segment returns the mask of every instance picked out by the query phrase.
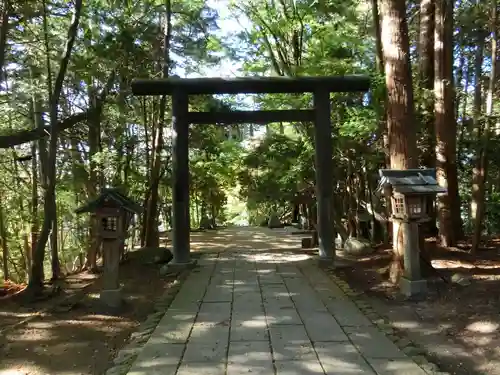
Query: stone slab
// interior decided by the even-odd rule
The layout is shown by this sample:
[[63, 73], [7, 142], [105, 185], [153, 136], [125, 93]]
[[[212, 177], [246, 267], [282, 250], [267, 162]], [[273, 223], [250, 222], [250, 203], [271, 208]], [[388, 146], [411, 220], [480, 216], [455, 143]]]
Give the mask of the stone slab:
[[298, 360], [290, 361], [276, 361], [275, 365], [276, 367], [276, 375], [324, 375], [323, 369], [319, 361], [317, 360], [313, 360], [297, 361]]
[[126, 375], [177, 375], [177, 365], [169, 365], [153, 364], [148, 365], [140, 366], [134, 366]]
[[244, 325], [250, 327], [267, 327], [266, 317], [264, 312], [259, 312], [244, 310], [240, 310], [238, 311], [233, 311], [231, 319], [231, 325], [236, 326], [240, 325]]
[[376, 327], [344, 327], [349, 338], [353, 343], [362, 355], [366, 358], [400, 359], [406, 358], [406, 355]]
[[175, 344], [186, 343], [190, 334], [193, 324], [192, 322], [185, 322], [187, 323], [165, 324], [159, 324], [155, 330], [150, 337], [149, 341], [154, 344]]
[[210, 363], [202, 362], [200, 363], [182, 363], [177, 372], [176, 375], [221, 375], [225, 374], [225, 364], [221, 363]]
[[160, 368], [168, 369], [174, 366], [177, 367], [181, 360], [185, 347], [183, 344], [179, 344], [151, 343], [148, 341], [132, 366], [130, 370], [129, 374], [149, 374], [149, 371], [155, 369], [156, 372]]
[[280, 309], [295, 308], [295, 306], [293, 302], [290, 297], [286, 296], [281, 296], [283, 297], [263, 297], [263, 301], [264, 307], [267, 311], [268, 308], [269, 310], [273, 309], [277, 310]]
[[214, 326], [203, 324], [195, 323], [192, 328], [191, 333], [189, 337], [189, 343], [217, 343], [221, 342], [224, 343], [228, 342], [230, 329], [229, 325], [222, 325]]
[[273, 352], [273, 357], [275, 361], [313, 361], [317, 359], [317, 357], [311, 342], [295, 343], [287, 343], [280, 341], [272, 344]]
[[354, 346], [349, 342], [321, 342], [314, 344], [315, 350], [322, 365], [327, 375], [343, 375], [347, 374], [360, 375], [375, 375], [375, 373]]
[[346, 300], [332, 300], [325, 304], [329, 311], [335, 318], [341, 326], [350, 326], [357, 327], [361, 326], [366, 327], [372, 327], [373, 323], [360, 311], [352, 301]]
[[316, 342], [343, 341], [348, 341], [348, 337], [332, 315], [328, 312], [313, 312], [304, 316], [303, 321], [308, 335], [311, 341]]
[[221, 373], [218, 375], [225, 375], [223, 374], [232, 375], [240, 375], [244, 374], [259, 375], [274, 375], [274, 367], [272, 363], [268, 364], [260, 363], [252, 363], [250, 368], [249, 365], [251, 364], [229, 363], [227, 366], [227, 373]]
[[258, 314], [264, 314], [264, 305], [262, 301], [263, 300], [245, 299], [239, 299], [233, 301], [232, 311], [234, 312], [245, 311], [251, 312], [257, 315]]
[[200, 307], [200, 309], [196, 319], [196, 323], [202, 323], [210, 325], [224, 325], [230, 323], [231, 313], [231, 302], [220, 302], [206, 303], [204, 302]]
[[257, 283], [253, 285], [251, 284], [238, 284], [234, 285], [233, 290], [234, 295], [239, 295], [237, 294], [243, 295], [248, 293], [249, 294], [251, 293], [256, 294], [258, 293], [260, 297], [260, 287]]
[[267, 305], [266, 309], [266, 318], [268, 326], [277, 325], [301, 325], [303, 324], [301, 319], [295, 308], [278, 308], [272, 305]]
[[311, 298], [308, 302], [306, 298], [301, 297], [300, 299], [294, 299], [292, 295], [292, 299], [296, 308], [298, 312], [301, 316], [306, 316], [312, 313], [317, 312], [324, 312], [328, 313], [328, 310], [324, 304], [318, 299]]
[[247, 342], [231, 342], [229, 347], [228, 358], [228, 363], [248, 364], [250, 369], [252, 364], [264, 365], [268, 364], [272, 364], [272, 356], [269, 342], [261, 341], [249, 341]]
[[203, 302], [231, 302], [233, 298], [233, 288], [231, 284], [231, 286], [225, 285], [219, 285], [215, 286], [208, 286], [206, 293], [203, 298]]
[[245, 341], [265, 341], [267, 344], [269, 340], [269, 335], [267, 327], [252, 327], [241, 325], [237, 326], [232, 324], [230, 334], [230, 342]]
[[307, 375], [311, 374], [388, 375], [398, 374], [423, 375], [416, 364], [402, 353], [393, 343], [368, 320], [352, 301], [316, 265], [308, 265], [297, 254], [256, 252], [225, 252], [223, 257], [204, 260], [206, 265], [193, 270], [139, 355], [129, 374], [138, 375], [238, 375], [248, 373], [255, 375]]
[[310, 340], [304, 327], [305, 326], [296, 326], [278, 325], [276, 326], [269, 327], [271, 338], [271, 344], [273, 345], [280, 342], [294, 344], [306, 343], [310, 343]]
[[409, 358], [392, 360], [387, 359], [371, 358], [366, 359], [375, 370], [377, 375], [398, 375], [402, 374], [407, 375], [427, 375], [425, 371]]
[[183, 360], [184, 363], [195, 363], [212, 362], [216, 362], [221, 363], [226, 362], [227, 358], [226, 356], [228, 347], [228, 342], [202, 343], [194, 343], [188, 342], [184, 355]]

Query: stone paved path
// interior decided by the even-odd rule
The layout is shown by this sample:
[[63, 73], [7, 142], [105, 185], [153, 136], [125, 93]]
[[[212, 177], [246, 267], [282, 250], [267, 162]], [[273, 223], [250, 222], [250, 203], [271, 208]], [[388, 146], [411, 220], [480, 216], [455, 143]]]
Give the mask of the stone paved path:
[[425, 375], [424, 371], [406, 356], [358, 310], [354, 303], [306, 256], [284, 252], [279, 253], [243, 251], [228, 253], [206, 255], [185, 282], [176, 298], [137, 358], [127, 375], [239, 375], [243, 374], [266, 375], [314, 375], [318, 374], [339, 375], [402, 375]]

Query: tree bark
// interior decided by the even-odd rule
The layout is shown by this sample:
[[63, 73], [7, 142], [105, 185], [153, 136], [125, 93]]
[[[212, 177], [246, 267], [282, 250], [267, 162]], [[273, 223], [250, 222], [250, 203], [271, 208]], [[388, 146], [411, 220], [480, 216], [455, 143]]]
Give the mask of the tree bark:
[[[475, 87], [474, 87], [473, 110], [473, 125], [477, 141], [480, 145], [483, 135], [483, 122], [481, 118], [482, 102], [482, 71], [484, 48], [486, 34], [480, 31], [478, 34], [477, 44], [475, 53], [474, 74]], [[482, 187], [482, 180], [481, 173], [485, 173], [481, 166], [481, 147], [477, 147], [472, 174], [472, 198], [470, 210], [471, 215], [470, 219], [473, 224], [474, 228], [473, 230], [476, 231], [475, 226], [482, 214], [481, 210], [483, 202], [482, 202], [484, 195], [481, 191]], [[477, 249], [478, 245], [476, 242], [473, 246]]]
[[8, 263], [9, 252], [7, 231], [5, 225], [5, 220], [3, 207], [0, 202], [0, 242], [2, 249], [2, 259], [3, 279], [8, 281], [10, 277]]
[[0, 16], [1, 23], [0, 28], [0, 82], [4, 81], [4, 75], [5, 69], [4, 71], [5, 58], [7, 46], [7, 39], [9, 28], [9, 17], [11, 9], [11, 0], [3, 0], [1, 5]]
[[486, 114], [485, 127], [480, 144], [475, 172], [474, 176], [476, 177], [473, 188], [474, 196], [477, 206], [472, 240], [471, 253], [475, 254], [478, 250], [481, 237], [481, 233], [483, 228], [483, 221], [485, 210], [485, 188], [487, 177], [488, 162], [487, 157], [487, 152], [490, 135], [490, 131], [491, 125], [494, 120], [493, 116], [493, 96], [495, 92], [497, 53], [497, 0], [492, 0], [491, 23], [491, 64], [489, 82], [486, 104]]
[[[388, 98], [387, 107], [387, 123], [388, 129], [390, 165], [391, 169], [401, 169], [416, 168], [418, 164], [416, 142], [416, 133], [414, 107], [409, 50], [408, 28], [406, 18], [406, 5], [404, 0], [380, 0], [380, 7], [382, 18], [382, 43], [384, 54], [385, 74]], [[393, 222], [393, 242], [394, 258], [391, 267], [391, 280], [398, 281], [403, 271], [403, 241], [398, 224]]]
[[455, 119], [453, 65], [453, 2], [449, 0], [440, 0], [436, 2], [435, 17], [436, 21], [435, 40], [435, 80], [434, 84], [435, 96], [435, 120], [436, 142], [436, 171], [438, 184], [447, 189], [447, 193], [441, 194], [437, 197], [437, 203], [439, 226], [439, 236], [442, 246], [454, 246], [458, 240], [459, 232], [454, 224], [454, 215], [460, 216], [460, 205], [458, 191], [456, 156], [456, 148], [457, 128]]
[[422, 0], [420, 3], [420, 21], [419, 44], [419, 65], [418, 65], [420, 100], [421, 104], [419, 114], [422, 121], [422, 131], [424, 142], [424, 153], [422, 156], [422, 162], [425, 167], [435, 167], [435, 146], [434, 111], [434, 101], [432, 95], [432, 91], [434, 88], [434, 57], [435, 5], [434, 0]]
[[418, 166], [416, 141], [413, 91], [412, 89], [411, 70], [409, 54], [409, 46], [408, 29], [405, 15], [406, 9], [404, 0], [384, 0], [380, 2], [382, 15], [382, 38], [384, 54], [386, 81], [388, 96], [388, 118], [389, 150], [391, 168], [398, 169], [414, 168]]
[[36, 294], [43, 289], [43, 263], [45, 256], [45, 249], [56, 213], [55, 208], [56, 166], [56, 162], [58, 139], [58, 122], [59, 102], [64, 80], [71, 55], [74, 43], [76, 39], [81, 13], [83, 0], [75, 0], [75, 8], [73, 18], [69, 27], [68, 32], [67, 39], [53, 91], [50, 96], [50, 134], [49, 149], [47, 161], [47, 187], [44, 194], [44, 219], [40, 237], [33, 256], [33, 263], [31, 269], [31, 276], [26, 291], [27, 293]]
[[[53, 212], [51, 227], [50, 240], [52, 280], [57, 280], [61, 274], [58, 250], [57, 215], [57, 206], [55, 194], [51, 198], [50, 204], [52, 205], [51, 211]], [[52, 111], [53, 99], [52, 74], [49, 41], [48, 18], [48, 9], [45, 0], [43, 2], [43, 21], [44, 39], [46, 58], [48, 95], [49, 101], [51, 124], [52, 126]], [[45, 180], [43, 185], [45, 189], [49, 186], [49, 181], [50, 177], [48, 173], [49, 167], [49, 157], [46, 151], [47, 146], [44, 138], [39, 140], [40, 149], [44, 149], [44, 156], [41, 161], [41, 165], [43, 170], [43, 175]], [[61, 82], [61, 91], [62, 89], [62, 80]], [[57, 109], [56, 111], [56, 118], [57, 116]], [[56, 162], [54, 157], [54, 164]]]
[[[158, 125], [152, 150], [153, 166], [151, 173], [151, 192], [148, 204], [146, 227], [146, 235], [145, 242], [147, 247], [157, 247], [159, 244], [158, 222], [159, 186], [161, 175], [162, 157], [162, 153], [164, 146], [164, 140], [163, 133], [165, 125], [166, 104], [167, 98], [164, 94], [160, 102], [160, 113], [158, 121]], [[171, 0], [166, 0], [166, 10], [164, 30], [164, 50], [163, 73], [163, 78], [168, 78], [170, 67], [170, 47], [172, 32], [172, 26], [171, 22], [172, 14]]]
[[[88, 181], [86, 188], [89, 200], [96, 199], [98, 194], [98, 190], [102, 185], [99, 176], [99, 170], [98, 165], [95, 160], [95, 155], [99, 152], [100, 148], [101, 138], [100, 140], [102, 114], [104, 103], [111, 88], [115, 81], [116, 75], [116, 69], [110, 75], [99, 96], [95, 91], [94, 84], [90, 79], [88, 83], [88, 96], [92, 115], [89, 119], [88, 124], [88, 134], [87, 138], [89, 149], [89, 164]], [[87, 249], [86, 258], [84, 267], [92, 272], [97, 272], [97, 260], [100, 246], [100, 242], [98, 236], [98, 223], [91, 216], [89, 219], [89, 241]]]
[[[46, 158], [46, 143], [44, 137], [37, 141], [39, 142], [33, 141], [31, 146], [32, 154], [32, 180], [31, 203], [31, 234], [30, 263], [28, 266], [31, 268], [33, 260], [33, 255], [35, 251], [39, 233], [39, 185], [45, 188], [44, 175], [43, 171], [39, 171], [39, 165], [44, 167]], [[38, 69], [34, 66], [30, 67], [31, 84], [33, 93], [32, 96], [32, 113], [34, 128], [41, 131], [44, 127], [43, 111], [42, 108], [43, 107], [42, 100], [36, 88], [40, 75]]]
[[[372, 13], [375, 31], [376, 51], [376, 62], [378, 71], [383, 77], [385, 74], [385, 68], [382, 41], [380, 14], [378, 3], [379, 0], [372, 0]], [[390, 165], [389, 148], [389, 142], [387, 124], [387, 96], [386, 93], [383, 97], [379, 98], [377, 107], [380, 108], [379, 113], [377, 113], [379, 127], [377, 128], [382, 139], [382, 146], [384, 150], [385, 162], [386, 169]], [[384, 243], [389, 245], [390, 235], [392, 224], [388, 219], [384, 226]], [[385, 212], [388, 218], [390, 217], [391, 207], [389, 203], [385, 207]]]

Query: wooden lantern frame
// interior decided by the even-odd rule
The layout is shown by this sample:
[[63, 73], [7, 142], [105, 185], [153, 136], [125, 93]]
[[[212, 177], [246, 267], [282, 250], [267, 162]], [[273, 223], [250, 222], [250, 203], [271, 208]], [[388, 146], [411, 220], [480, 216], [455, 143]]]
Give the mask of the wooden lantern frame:
[[75, 212], [79, 214], [87, 212], [91, 214], [92, 219], [96, 220], [98, 233], [97, 234], [100, 239], [110, 241], [123, 240], [126, 236], [127, 230], [134, 215], [142, 212], [142, 208], [136, 203], [123, 194], [117, 189], [107, 188], [102, 190], [101, 194], [94, 200], [79, 208]]
[[391, 217], [398, 220], [424, 222], [430, 220], [429, 201], [435, 199], [436, 194], [445, 193], [447, 190], [439, 185], [436, 180], [436, 174], [434, 169], [411, 169], [403, 170], [381, 169], [379, 172], [381, 178], [377, 192], [383, 194], [391, 204], [392, 210]]
[[105, 240], [114, 240], [121, 239], [124, 235], [124, 223], [126, 220], [126, 212], [118, 208], [113, 208], [103, 207], [96, 210], [95, 214], [95, 218], [98, 223], [98, 233], [99, 237]]
[[429, 214], [426, 209], [427, 209], [427, 201], [428, 195], [420, 194], [406, 194], [395, 192], [391, 195], [392, 211], [392, 216], [397, 219], [408, 220], [412, 221], [415, 220], [424, 221], [429, 218]]

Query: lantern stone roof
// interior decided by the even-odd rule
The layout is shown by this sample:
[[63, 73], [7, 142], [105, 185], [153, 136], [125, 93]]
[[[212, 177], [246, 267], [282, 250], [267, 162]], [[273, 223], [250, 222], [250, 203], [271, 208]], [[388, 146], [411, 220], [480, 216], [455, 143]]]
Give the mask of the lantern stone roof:
[[100, 208], [107, 207], [112, 207], [121, 208], [133, 214], [138, 214], [142, 212], [142, 207], [122, 193], [119, 189], [115, 188], [106, 188], [102, 189], [100, 195], [94, 200], [89, 202], [85, 205], [75, 210], [75, 213], [80, 214], [84, 213], [89, 212], [93, 213]]
[[393, 191], [402, 194], [434, 194], [443, 193], [447, 191], [446, 189], [438, 185], [436, 178], [436, 173], [434, 168], [427, 168], [425, 169], [410, 169], [404, 170], [380, 169], [379, 172], [381, 179], [376, 192], [381, 192], [386, 187], [391, 187]]

